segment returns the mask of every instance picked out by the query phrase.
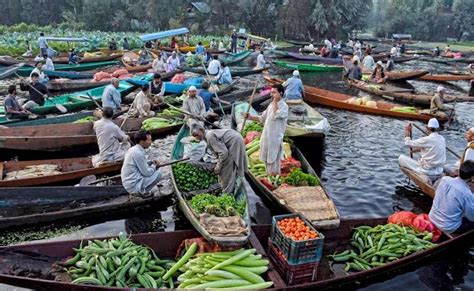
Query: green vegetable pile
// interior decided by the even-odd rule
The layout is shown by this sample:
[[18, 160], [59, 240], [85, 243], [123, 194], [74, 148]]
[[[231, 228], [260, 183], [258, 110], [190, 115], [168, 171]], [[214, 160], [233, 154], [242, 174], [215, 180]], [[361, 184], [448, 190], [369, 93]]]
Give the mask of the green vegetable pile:
[[84, 123], [93, 122], [97, 121], [97, 118], [94, 116], [86, 116], [86, 117], [79, 119], [73, 122], [74, 123]]
[[178, 278], [179, 285], [178, 288], [193, 289], [221, 288], [244, 289], [264, 289], [272, 286], [273, 282], [267, 282], [260, 276], [268, 270], [269, 261], [255, 254], [255, 249], [241, 249], [236, 251], [199, 254], [179, 268], [182, 274]]
[[393, 107], [391, 110], [391, 111], [405, 113], [416, 113], [419, 111], [414, 107]]
[[432, 237], [432, 233], [425, 232], [421, 233], [409, 227], [401, 226], [394, 224], [387, 224], [385, 225], [379, 225], [375, 227], [364, 226], [356, 227], [351, 242], [351, 244], [357, 251], [349, 250], [329, 256], [335, 262], [341, 263], [346, 261], [346, 266], [344, 270], [348, 273], [350, 270], [359, 271], [368, 270], [374, 267], [381, 266], [388, 262], [396, 260], [402, 257], [418, 251], [429, 249], [435, 246], [431, 241]]
[[177, 184], [178, 189], [185, 192], [191, 192], [193, 191], [207, 189], [218, 182], [217, 176], [211, 172], [199, 168], [187, 163], [179, 163], [172, 166], [174, 176]]
[[157, 117], [152, 117], [154, 118], [149, 118], [143, 121], [142, 124], [142, 129], [145, 130], [152, 130], [154, 129], [166, 127], [174, 124], [174, 121], [168, 119]]
[[304, 173], [300, 168], [295, 168], [285, 177], [284, 182], [290, 185], [295, 186], [319, 186], [320, 182], [318, 178], [312, 175]]
[[83, 248], [81, 243], [80, 249], [75, 249], [76, 255], [64, 263], [67, 266], [71, 266], [66, 269], [73, 280], [72, 283], [114, 287], [149, 288], [171, 287], [172, 283], [168, 282], [162, 278], [168, 270], [174, 265], [174, 261], [164, 260], [160, 260], [150, 248], [136, 244], [126, 237], [123, 233], [119, 237], [107, 240], [97, 240], [89, 241], [87, 246]]
[[246, 201], [237, 201], [232, 195], [225, 194], [218, 196], [210, 195], [212, 194], [200, 194], [195, 196], [190, 200], [190, 204], [191, 208], [199, 214], [204, 213], [212, 214], [218, 217], [225, 217], [238, 215], [243, 216], [245, 212], [246, 206]]
[[177, 109], [168, 108], [164, 110], [160, 113], [160, 115], [165, 116], [173, 116], [182, 115], [182, 113], [181, 112], [176, 110]]
[[250, 123], [246, 123], [246, 124], [243, 131], [242, 132], [242, 136], [245, 137], [246, 137], [248, 132], [253, 131], [262, 132], [263, 130], [263, 125], [257, 122], [248, 122]]

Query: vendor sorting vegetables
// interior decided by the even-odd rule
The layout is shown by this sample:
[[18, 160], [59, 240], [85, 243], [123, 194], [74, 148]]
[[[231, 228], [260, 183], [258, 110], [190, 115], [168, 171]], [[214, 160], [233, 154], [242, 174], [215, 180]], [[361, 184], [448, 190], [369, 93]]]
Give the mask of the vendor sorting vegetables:
[[217, 155], [218, 159], [217, 165], [215, 166], [214, 171], [219, 177], [219, 181], [224, 193], [228, 193], [230, 194], [234, 192], [235, 182], [238, 176], [243, 178], [247, 167], [247, 159], [244, 141], [239, 132], [231, 129], [225, 129], [205, 130], [203, 126], [199, 124], [194, 124], [192, 128], [192, 133], [193, 137], [200, 141], [205, 140], [209, 149], [210, 149]]
[[195, 86], [191, 86], [188, 90], [186, 99], [184, 99], [182, 108], [184, 112], [189, 113], [185, 115], [185, 120], [188, 126], [192, 129], [192, 125], [197, 123], [201, 124], [205, 120], [206, 114], [206, 110], [205, 105], [202, 98], [197, 95], [197, 89]]
[[271, 91], [272, 101], [268, 107], [261, 116], [252, 116], [247, 113], [244, 113], [244, 117], [254, 121], [263, 123], [264, 127], [260, 141], [260, 159], [265, 163], [268, 175], [279, 175], [281, 171], [281, 161], [283, 158], [283, 140], [286, 129], [288, 116], [288, 106], [282, 98], [284, 94], [284, 88], [281, 84], [273, 86]]

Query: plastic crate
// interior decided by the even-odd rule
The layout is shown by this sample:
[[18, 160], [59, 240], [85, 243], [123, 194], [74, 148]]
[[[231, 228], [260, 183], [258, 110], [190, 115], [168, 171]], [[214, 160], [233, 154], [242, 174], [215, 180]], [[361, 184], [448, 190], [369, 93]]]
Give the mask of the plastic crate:
[[318, 262], [314, 263], [308, 263], [297, 265], [290, 265], [283, 257], [279, 252], [277, 248], [269, 240], [268, 246], [269, 250], [268, 251], [270, 259], [273, 263], [274, 267], [288, 285], [297, 285], [312, 282], [316, 280], [317, 276], [317, 272], [319, 264]]
[[[287, 260], [290, 265], [297, 265], [305, 263], [312, 263], [320, 261], [323, 252], [324, 242], [324, 236], [320, 233], [304, 218], [297, 214], [274, 216], [272, 220], [271, 240], [278, 249], [282, 251]], [[277, 223], [279, 221], [286, 218], [295, 218], [298, 217], [304, 221], [309, 228], [318, 234], [318, 238], [301, 241], [296, 241], [284, 235]]]

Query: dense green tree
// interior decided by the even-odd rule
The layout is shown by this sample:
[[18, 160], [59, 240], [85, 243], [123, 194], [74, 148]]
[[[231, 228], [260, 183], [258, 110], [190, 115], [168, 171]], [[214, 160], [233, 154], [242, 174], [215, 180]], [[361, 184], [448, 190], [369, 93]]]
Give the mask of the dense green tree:
[[466, 33], [470, 39], [474, 39], [474, 0], [454, 0], [453, 7], [453, 11], [454, 15], [453, 20], [453, 29], [458, 39], [461, 39]]

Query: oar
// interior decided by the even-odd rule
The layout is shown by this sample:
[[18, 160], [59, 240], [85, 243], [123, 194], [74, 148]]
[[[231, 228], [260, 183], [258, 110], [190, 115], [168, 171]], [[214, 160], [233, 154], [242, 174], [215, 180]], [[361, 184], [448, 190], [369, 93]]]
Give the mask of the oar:
[[[203, 60], [201, 58], [201, 63], [203, 67], [207, 77], [208, 78], [210, 79], [210, 76], [205, 65]], [[219, 107], [223, 115], [224, 118], [226, 115], [221, 103], [222, 102], [217, 102], [219, 103]], [[219, 101], [220, 100], [217, 94], [217, 92], [214, 92], [214, 94], [216, 98]]]
[[169, 106], [171, 108], [183, 114], [188, 115], [197, 120], [203, 121], [204, 122], [216, 128], [220, 128], [220, 127], [208, 121], [204, 118], [193, 114], [187, 111], [181, 109], [170, 104], [165, 102], [165, 104]]
[[[412, 125], [419, 130], [424, 134], [427, 136], [430, 134], [416, 124], [413, 123]], [[461, 156], [454, 151], [448, 147], [445, 148], [448, 150], [448, 151], [459, 159], [461, 159]]]
[[258, 82], [256, 82], [251, 96], [249, 100], [249, 105], [246, 112], [240, 132], [241, 135], [243, 131], [244, 130], [247, 119], [247, 117], [250, 111], [253, 101], [254, 96], [256, 92], [256, 90], [258, 86]]
[[[68, 112], [67, 108], [66, 108], [62, 105], [61, 104], [57, 104], [52, 98], [46, 97], [48, 96], [44, 94], [39, 91], [28, 82], [26, 82], [28, 86], [38, 93], [39, 94], [43, 96], [43, 98], [44, 98], [48, 100], [54, 104], [57, 110], [64, 114]], [[22, 77], [20, 76], [19, 76], [15, 71], [15, 75], [20, 78]]]
[[[93, 181], [87, 181], [91, 179], [91, 177], [96, 177], [94, 176], [87, 176], [81, 179], [80, 186], [81, 184], [82, 186], [89, 185], [94, 185], [99, 183], [102, 182], [119, 178], [122, 176], [120, 174], [112, 176], [105, 178], [100, 179]], [[181, 162], [189, 160], [189, 158], [184, 158], [182, 159], [173, 161], [161, 164], [158, 166], [156, 167], [159, 168], [175, 164]], [[81, 183], [83, 181], [84, 179], [84, 183]]]
[[87, 92], [86, 94], [88, 98], [92, 100], [94, 102], [98, 109], [102, 110], [102, 106], [96, 101], [90, 93], [91, 92]]

